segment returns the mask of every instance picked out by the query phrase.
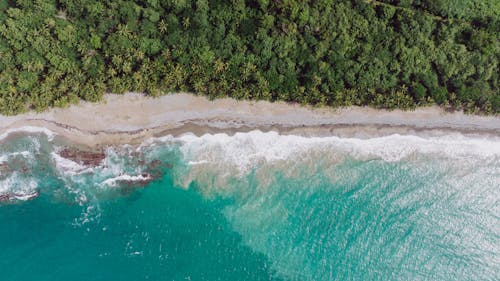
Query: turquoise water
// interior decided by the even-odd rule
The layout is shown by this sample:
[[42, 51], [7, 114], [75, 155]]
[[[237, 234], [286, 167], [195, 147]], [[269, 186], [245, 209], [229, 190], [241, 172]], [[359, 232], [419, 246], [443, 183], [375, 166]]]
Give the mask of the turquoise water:
[[[0, 205], [0, 264], [1, 280], [498, 280], [500, 269], [500, 141], [454, 135], [423, 138], [397, 135], [374, 139], [310, 138], [256, 132], [220, 135], [166, 137], [147, 141], [139, 146], [122, 146], [109, 148], [100, 167], [88, 167], [60, 157], [61, 144], [50, 133], [12, 134], [0, 142], [0, 198], [4, 198]], [[144, 186], [139, 182], [150, 175], [155, 178]]]

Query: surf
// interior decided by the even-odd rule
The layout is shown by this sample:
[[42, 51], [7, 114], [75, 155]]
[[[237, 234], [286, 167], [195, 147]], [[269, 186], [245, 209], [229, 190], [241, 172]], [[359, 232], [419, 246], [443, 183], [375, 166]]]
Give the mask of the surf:
[[[84, 152], [59, 141], [57, 134], [43, 129], [28, 128], [27, 131], [11, 130], [0, 142], [0, 222], [5, 225], [12, 224], [20, 210], [25, 209], [23, 217], [27, 225], [34, 225], [38, 214], [52, 213], [56, 219], [49, 219], [43, 235], [56, 235], [58, 229], [65, 229], [67, 240], [77, 236], [80, 242], [89, 234], [98, 245], [76, 254], [85, 264], [95, 257], [112, 266], [139, 260], [141, 265], [149, 264], [148, 273], [137, 268], [131, 276], [141, 279], [155, 271], [174, 278], [192, 273], [199, 278], [221, 274], [234, 278], [324, 280], [366, 279], [373, 280], [422, 280], [431, 277], [436, 280], [478, 279], [493, 280], [500, 263], [500, 204], [500, 142], [496, 137], [466, 136], [458, 133], [435, 136], [392, 135], [370, 138], [312, 137], [257, 131], [244, 133], [195, 135], [191, 133], [148, 139], [137, 145], [115, 145], [93, 152]], [[197, 265], [205, 271], [192, 269], [197, 266], [177, 250], [181, 244], [197, 254], [216, 252], [227, 261], [212, 271], [202, 263]], [[62, 253], [61, 245], [54, 241], [47, 244], [51, 251]], [[108, 231], [123, 233], [126, 237], [113, 242]], [[180, 270], [177, 276], [171, 269], [182, 262], [191, 266]], [[10, 229], [0, 232], [2, 244], [9, 241]], [[22, 237], [30, 231], [20, 226], [16, 230]], [[173, 231], [186, 240], [181, 240], [169, 235]], [[9, 253], [16, 256], [17, 248], [9, 247]], [[231, 267], [238, 268], [233, 273], [223, 272]], [[11, 242], [21, 249], [22, 244]], [[243, 268], [252, 268], [253, 274]], [[106, 259], [110, 254], [115, 260]]]

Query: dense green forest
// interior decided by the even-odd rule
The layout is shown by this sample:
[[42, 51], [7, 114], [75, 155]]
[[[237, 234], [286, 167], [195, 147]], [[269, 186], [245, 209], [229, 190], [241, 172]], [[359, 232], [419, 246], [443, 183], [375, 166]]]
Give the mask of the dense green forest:
[[0, 0], [0, 113], [13, 114], [32, 109], [40, 111], [53, 106], [63, 106], [83, 100], [99, 101], [105, 92], [120, 93], [134, 91], [156, 96], [171, 92], [188, 91], [213, 98], [229, 96], [240, 99], [280, 100], [323, 106], [369, 105], [379, 108], [409, 108], [436, 103], [447, 108], [477, 113], [500, 114], [499, 66], [500, 48], [500, 0], [379, 0], [155, 0], [140, 1], [126, 0]]

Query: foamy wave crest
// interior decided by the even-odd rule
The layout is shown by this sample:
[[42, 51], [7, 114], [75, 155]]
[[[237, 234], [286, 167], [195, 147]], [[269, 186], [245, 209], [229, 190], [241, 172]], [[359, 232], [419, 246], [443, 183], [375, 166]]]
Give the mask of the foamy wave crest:
[[347, 139], [338, 139], [337, 141], [348, 147], [353, 155], [362, 156], [366, 155], [378, 157], [386, 161], [399, 161], [408, 157], [414, 154], [431, 154], [453, 159], [460, 159], [462, 160], [496, 158], [500, 157], [500, 139], [488, 139], [467, 137], [460, 134], [456, 134], [438, 137], [422, 137], [407, 135], [400, 135], [397, 134], [389, 136], [364, 140], [351, 138]]
[[[186, 187], [193, 186], [210, 198], [228, 198], [230, 203], [223, 210], [223, 214], [248, 247], [267, 256], [278, 274], [306, 280], [329, 280], [338, 260], [355, 257], [365, 259], [365, 253], [358, 257], [359, 250], [371, 245], [370, 252], [381, 257], [387, 256], [385, 249], [391, 248], [391, 263], [398, 264], [399, 257], [407, 254], [407, 245], [398, 247], [386, 242], [388, 237], [401, 238], [401, 221], [410, 223], [404, 225], [406, 241], [421, 242], [420, 238], [431, 232], [436, 238], [444, 233], [461, 233], [458, 242], [452, 241], [447, 234], [425, 249], [431, 257], [444, 239], [450, 246], [459, 245], [457, 253], [462, 254], [466, 243], [468, 249], [489, 249], [484, 258], [494, 258], [496, 239], [482, 237], [483, 233], [498, 233], [495, 223], [498, 219], [497, 188], [500, 184], [500, 139], [473, 137], [455, 134], [438, 137], [425, 137], [406, 135], [395, 135], [366, 139], [330, 137], [306, 137], [254, 131], [248, 133], [203, 135], [199, 137], [189, 134], [168, 141], [177, 141], [187, 167], [177, 173], [177, 184]], [[476, 213], [469, 212], [480, 204], [487, 213], [479, 215], [481, 231], [475, 231]], [[419, 269], [429, 262], [419, 260], [420, 255], [416, 252], [411, 258]], [[375, 239], [381, 225], [392, 230]], [[356, 227], [370, 221], [368, 228]], [[486, 242], [478, 246], [477, 237]], [[364, 260], [368, 264], [380, 258]], [[344, 253], [338, 258], [333, 255], [340, 252]], [[438, 257], [435, 264], [443, 264]], [[348, 279], [348, 274], [339, 278]]]
[[11, 159], [19, 156], [26, 159], [34, 159], [34, 156], [32, 152], [28, 151], [24, 151], [20, 152], [14, 152], [5, 154], [0, 156], [0, 164], [6, 163], [7, 162]]
[[52, 131], [46, 128], [41, 127], [29, 126], [24, 126], [17, 128], [9, 129], [0, 135], [0, 141], [4, 139], [13, 133], [41, 133], [46, 135], [49, 141], [52, 141], [56, 134]]
[[190, 134], [186, 134], [178, 138], [183, 144], [180, 148], [185, 157], [193, 164], [213, 163], [225, 166], [227, 163], [235, 164], [240, 172], [246, 172], [257, 164], [263, 161], [270, 162], [289, 159], [290, 155], [296, 154], [308, 149], [311, 139], [279, 135], [275, 132], [263, 133], [259, 131], [253, 131], [248, 133], [237, 133], [232, 136], [225, 134], [206, 134], [200, 137]]
[[[39, 181], [32, 171], [39, 166], [38, 157], [42, 150], [42, 146], [38, 138], [34, 136], [23, 136], [19, 142], [12, 142], [2, 143], [0, 147], [0, 201], [26, 201], [38, 196], [39, 188]], [[20, 130], [33, 132], [37, 130], [30, 127], [20, 129]], [[3, 134], [0, 138], [4, 138], [10, 133], [14, 132], [14, 129]]]
[[103, 186], [107, 186], [114, 187], [121, 183], [139, 183], [149, 181], [152, 179], [151, 175], [147, 174], [133, 175], [123, 174], [116, 177], [106, 179], [100, 184]]
[[93, 168], [87, 167], [69, 159], [62, 157], [57, 153], [52, 151], [51, 155], [53, 159], [58, 170], [66, 174], [70, 175], [74, 175], [83, 173], [88, 172], [92, 172]]
[[15, 200], [26, 201], [32, 199], [38, 196], [38, 192], [37, 188], [38, 186], [37, 182], [33, 179], [20, 176], [18, 172], [13, 172], [10, 176], [0, 181], [0, 201], [17, 201]]
[[436, 154], [451, 158], [463, 158], [478, 157], [483, 158], [500, 157], [500, 139], [487, 139], [467, 137], [457, 134], [440, 137], [421, 137], [409, 135], [393, 135], [368, 139], [329, 137], [307, 137], [292, 135], [280, 135], [275, 132], [252, 131], [247, 133], [237, 133], [232, 136], [225, 134], [206, 134], [200, 137], [190, 134], [183, 135], [175, 139], [183, 143], [181, 150], [188, 161], [193, 164], [212, 163], [221, 161], [235, 163], [241, 171], [246, 171], [262, 161], [270, 162], [293, 159], [298, 156], [302, 157], [304, 152], [314, 150], [320, 150], [325, 153], [338, 152], [347, 153], [351, 156], [363, 158], [369, 157], [381, 159], [385, 161], [400, 161], [416, 153], [423, 154]]
[[[174, 138], [165, 136], [164, 141], [178, 143], [185, 162], [188, 166], [187, 170], [178, 172], [180, 185], [186, 187], [193, 181], [209, 183], [213, 186], [223, 187], [227, 185], [227, 180], [231, 178], [241, 178], [253, 171], [263, 181], [269, 181], [268, 174], [278, 170], [286, 176], [303, 175], [313, 175], [318, 169], [335, 178], [335, 165], [345, 160], [346, 157], [363, 161], [370, 160], [379, 160], [387, 162], [412, 161], [416, 158], [435, 157], [443, 158], [466, 164], [474, 163], [478, 161], [496, 163], [500, 162], [500, 139], [473, 137], [467, 137], [460, 134], [456, 134], [439, 137], [424, 137], [408, 135], [393, 135], [368, 139], [329, 137], [308, 137], [293, 135], [281, 135], [276, 132], [251, 131], [247, 133], [237, 133], [233, 135], [221, 134], [206, 134], [198, 137], [192, 134], [187, 134]], [[265, 187], [267, 182], [262, 182]]]

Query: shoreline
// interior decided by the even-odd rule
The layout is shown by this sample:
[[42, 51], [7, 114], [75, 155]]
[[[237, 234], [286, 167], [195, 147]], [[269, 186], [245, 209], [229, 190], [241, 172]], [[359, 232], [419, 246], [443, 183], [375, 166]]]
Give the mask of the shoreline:
[[467, 135], [500, 138], [500, 117], [488, 116], [467, 115], [460, 112], [449, 113], [438, 107], [417, 108], [413, 111], [395, 111], [379, 110], [367, 107], [331, 108], [314, 108], [280, 102], [274, 103], [262, 101], [239, 101], [227, 98], [210, 101], [204, 97], [184, 93], [167, 95], [155, 98], [133, 93], [123, 95], [107, 94], [103, 102], [97, 103], [82, 102], [67, 108], [56, 108], [40, 113], [31, 112], [14, 116], [0, 116], [0, 136], [5, 136], [24, 127], [38, 127], [50, 130], [64, 143], [93, 148], [124, 144], [139, 144], [148, 138], [159, 137], [167, 135], [179, 136], [185, 133], [191, 133], [199, 136], [208, 133], [224, 133], [229, 134], [259, 130], [264, 132], [273, 131], [283, 134], [306, 136], [330, 136], [364, 138], [380, 137], [395, 134], [423, 136], [439, 136], [456, 133]]

